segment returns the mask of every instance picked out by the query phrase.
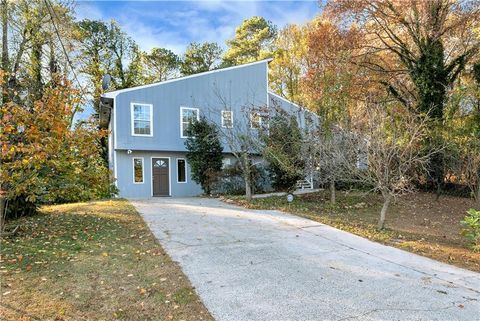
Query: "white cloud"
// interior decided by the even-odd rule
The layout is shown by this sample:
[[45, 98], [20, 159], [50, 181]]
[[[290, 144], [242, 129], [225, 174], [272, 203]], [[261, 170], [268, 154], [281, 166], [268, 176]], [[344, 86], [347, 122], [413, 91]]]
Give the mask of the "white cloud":
[[88, 19], [93, 20], [97, 20], [105, 18], [102, 14], [101, 10], [94, 4], [94, 2], [85, 1], [81, 1], [76, 3], [75, 8], [75, 15], [78, 21], [79, 20]]
[[235, 28], [245, 20], [255, 15], [260, 15], [271, 21], [280, 28], [289, 23], [303, 23], [312, 18], [316, 13], [317, 1], [286, 2], [282, 1], [232, 1], [210, 0], [208, 1], [181, 1], [173, 3], [169, 1], [147, 2], [119, 2], [114, 5], [111, 3], [106, 6], [110, 8], [114, 7], [114, 10], [101, 10], [105, 5], [84, 1], [77, 4], [77, 18], [102, 19], [106, 21], [115, 19], [125, 31], [129, 35], [136, 41], [142, 50], [147, 51], [154, 47], [165, 47], [180, 55], [189, 43], [194, 41], [198, 42], [215, 41], [225, 48], [225, 41], [234, 36]]

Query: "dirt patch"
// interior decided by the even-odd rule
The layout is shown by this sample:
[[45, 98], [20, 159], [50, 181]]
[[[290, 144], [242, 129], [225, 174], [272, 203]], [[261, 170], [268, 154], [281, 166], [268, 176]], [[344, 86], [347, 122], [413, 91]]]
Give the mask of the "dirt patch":
[[0, 314], [3, 320], [143, 320], [213, 320], [178, 265], [168, 257], [133, 207], [123, 200], [82, 203], [44, 207], [39, 215], [9, 223], [22, 225], [18, 236], [2, 239], [0, 269], [1, 276], [0, 303]]

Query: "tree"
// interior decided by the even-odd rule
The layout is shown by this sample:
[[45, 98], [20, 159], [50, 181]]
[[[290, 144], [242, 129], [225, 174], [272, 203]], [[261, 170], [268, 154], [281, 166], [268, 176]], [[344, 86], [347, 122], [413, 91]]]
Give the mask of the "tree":
[[2, 0], [0, 5], [1, 5], [2, 34], [2, 47], [1, 64], [1, 68], [5, 73], [1, 76], [4, 77], [2, 82], [6, 87], [2, 86], [2, 103], [7, 103], [9, 98], [8, 95], [8, 75], [6, 72], [10, 70], [9, 62], [8, 41], [8, 4], [7, 0]]
[[277, 110], [276, 114], [270, 119], [268, 131], [264, 133], [263, 138], [265, 146], [263, 153], [264, 157], [269, 162], [268, 168], [272, 181], [272, 185], [275, 189], [291, 191], [295, 189], [296, 185], [299, 180], [304, 178], [304, 172], [305, 162], [302, 157], [303, 137], [297, 121], [295, 115], [289, 115], [281, 110]]
[[100, 102], [99, 98], [103, 92], [102, 85], [102, 77], [110, 72], [111, 53], [108, 47], [109, 36], [108, 25], [101, 21], [85, 19], [78, 22], [76, 35], [80, 45], [80, 57], [82, 64], [80, 71], [88, 76], [91, 89], [89, 93], [93, 96], [92, 102], [95, 113], [98, 115]]
[[173, 78], [177, 75], [179, 69], [180, 59], [176, 54], [169, 50], [165, 48], [152, 48], [150, 53], [144, 55], [144, 62], [146, 66], [145, 69], [148, 74], [147, 79], [148, 82], [155, 82], [164, 81]]
[[309, 26], [288, 25], [278, 33], [274, 43], [275, 50], [272, 61], [269, 66], [269, 83], [272, 89], [279, 95], [289, 100], [298, 104], [303, 104], [303, 94], [302, 96], [301, 79], [305, 76], [307, 52], [307, 34]]
[[200, 184], [204, 192], [208, 195], [211, 191], [211, 187], [222, 167], [223, 153], [223, 148], [219, 138], [218, 130], [216, 129], [215, 125], [208, 122], [203, 116], [199, 121], [195, 121], [191, 123], [188, 130], [189, 136], [185, 142], [187, 152], [186, 156], [191, 168], [191, 176], [194, 181]]
[[66, 55], [72, 54], [72, 47], [73, 17], [71, 5], [52, 0], [48, 2], [42, 1], [29, 1], [25, 0], [11, 1], [2, 1], [2, 68], [5, 72], [2, 88], [2, 98], [5, 103], [13, 100], [18, 103], [29, 103], [23, 105], [27, 108], [32, 108], [34, 101], [40, 98], [43, 93], [44, 87], [50, 87], [55, 86], [56, 74], [67, 74], [74, 68], [68, 64]]
[[480, 64], [475, 64], [471, 73], [461, 78], [462, 85], [457, 87], [453, 90], [452, 97], [446, 107], [444, 138], [448, 145], [448, 153], [446, 153], [446, 171], [449, 176], [449, 182], [466, 186], [470, 189], [471, 194], [476, 201], [477, 208], [480, 208]]
[[254, 16], [252, 18], [244, 20], [242, 24], [236, 28], [234, 37], [226, 42], [229, 47], [223, 58], [226, 65], [235, 65], [242, 64], [268, 58], [273, 56], [273, 43], [276, 36], [277, 30], [275, 26], [271, 22], [266, 20], [262, 17]]
[[219, 66], [220, 58], [223, 51], [217, 43], [213, 42], [206, 42], [202, 44], [194, 42], [190, 43], [186, 50], [182, 60], [180, 70], [182, 75], [189, 75], [207, 71], [215, 69]]
[[[268, 126], [269, 114], [270, 110], [265, 106], [260, 106], [247, 101], [253, 101], [248, 98], [240, 109], [240, 115], [236, 115], [231, 126], [219, 130], [219, 134], [221, 139], [229, 153], [231, 153], [236, 160], [236, 165], [241, 173], [245, 186], [245, 197], [247, 201], [251, 201], [254, 187], [254, 175], [256, 167], [255, 159], [259, 159], [265, 146], [262, 138]], [[218, 101], [215, 105], [211, 107], [213, 114], [217, 115], [222, 111], [231, 111], [234, 104], [231, 100], [231, 96], [229, 92], [231, 88], [224, 91], [216, 86], [213, 90]]]
[[[390, 205], [393, 199], [400, 195], [413, 192], [417, 171], [426, 169], [431, 152], [436, 154], [438, 150], [423, 151], [422, 143], [428, 133], [426, 119], [398, 106], [381, 104], [371, 104], [367, 113], [357, 129], [357, 135], [359, 135], [359, 150], [366, 150], [368, 163], [366, 167], [354, 169], [359, 180], [368, 186], [373, 186], [374, 190], [380, 192], [384, 200], [378, 222], [378, 229], [384, 229], [386, 216]], [[362, 143], [366, 139], [366, 146]]]
[[[430, 118], [430, 127], [441, 127], [444, 120], [444, 108], [449, 97], [448, 91], [480, 49], [480, 41], [475, 33], [480, 23], [480, 2], [467, 0], [463, 1], [437, 0], [426, 1], [366, 0], [342, 0], [328, 2], [326, 11], [330, 14], [342, 18], [342, 22], [350, 22], [358, 26], [365, 37], [354, 62], [376, 73], [378, 83], [383, 84], [388, 93], [406, 107]], [[442, 153], [434, 154], [430, 153], [432, 157], [431, 161], [431, 177], [439, 192], [444, 179], [444, 161]], [[435, 150], [437, 144], [443, 145], [441, 135], [435, 135], [436, 129], [432, 128], [432, 134], [425, 136], [425, 144]]]
[[39, 204], [87, 200], [94, 198], [109, 197], [114, 190], [110, 184], [109, 171], [100, 157], [101, 151], [98, 138], [106, 135], [105, 131], [99, 132], [92, 120], [71, 127], [71, 117], [80, 102], [78, 91], [72, 89], [68, 81], [57, 80], [59, 85], [54, 88], [45, 89], [41, 100], [35, 102], [31, 109], [13, 102], [3, 105], [0, 109], [0, 125], [2, 129], [0, 139], [2, 146], [1, 166], [0, 176], [3, 190], [8, 201], [8, 211], [10, 215], [25, 215], [35, 211]]
[[313, 142], [310, 142], [311, 147], [309, 152], [314, 160], [318, 182], [323, 185], [329, 186], [330, 194], [330, 204], [336, 204], [336, 184], [339, 182], [357, 182], [356, 174], [359, 169], [365, 166], [366, 153], [358, 135], [349, 130], [344, 129], [338, 126], [323, 124], [320, 128], [313, 133]]
[[145, 82], [142, 61], [142, 54], [134, 40], [125, 33], [120, 27], [116, 21], [112, 20], [109, 25], [107, 47], [111, 51], [112, 59], [112, 64], [110, 68], [112, 76], [112, 81], [115, 89], [121, 89], [143, 84]]
[[319, 16], [311, 22], [306, 41], [308, 49], [306, 60], [307, 69], [302, 81], [302, 89], [307, 106], [319, 115], [326, 129], [330, 129], [332, 124], [348, 129], [351, 117], [356, 110], [360, 102], [367, 96], [371, 89], [366, 87], [369, 82], [364, 74], [361, 74], [351, 60], [356, 54], [354, 49], [358, 43], [362, 41], [355, 27], [343, 28], [336, 22], [324, 16]]

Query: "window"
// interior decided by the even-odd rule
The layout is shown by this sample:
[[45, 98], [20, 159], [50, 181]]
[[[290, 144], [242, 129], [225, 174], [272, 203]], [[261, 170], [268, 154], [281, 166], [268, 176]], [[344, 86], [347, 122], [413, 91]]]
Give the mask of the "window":
[[231, 159], [229, 158], [224, 158], [222, 161], [222, 168], [227, 168], [231, 166]]
[[185, 159], [178, 158], [177, 161], [177, 182], [180, 183], [186, 183], [186, 163]]
[[250, 115], [250, 128], [255, 129], [260, 129], [262, 124], [262, 118], [259, 112], [251, 112]]
[[132, 131], [132, 136], [153, 136], [152, 125], [152, 104], [144, 104], [132, 103], [131, 106]]
[[221, 123], [222, 127], [227, 128], [232, 128], [233, 126], [233, 111], [222, 110], [221, 113]]
[[183, 138], [187, 138], [188, 136], [188, 129], [190, 124], [195, 121], [199, 121], [199, 109], [197, 108], [193, 108], [181, 107], [180, 110], [180, 123], [181, 137]]
[[143, 171], [144, 165], [144, 160], [145, 159], [141, 158], [136, 157], [138, 158], [133, 158], [133, 175], [134, 183], [136, 184], [140, 184], [144, 182], [144, 169]]

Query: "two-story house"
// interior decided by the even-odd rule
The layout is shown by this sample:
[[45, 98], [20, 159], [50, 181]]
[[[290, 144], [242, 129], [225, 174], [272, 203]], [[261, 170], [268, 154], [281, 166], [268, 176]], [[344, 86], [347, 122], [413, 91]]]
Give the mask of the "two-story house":
[[[251, 63], [197, 74], [152, 84], [108, 92], [102, 96], [102, 109], [105, 113], [109, 130], [109, 165], [113, 173], [121, 197], [134, 198], [143, 198], [155, 196], [193, 196], [202, 193], [200, 186], [190, 178], [190, 169], [186, 156], [185, 140], [189, 123], [203, 115], [217, 124], [221, 130], [230, 130], [244, 120], [245, 106], [261, 106], [268, 109], [274, 104], [288, 111], [297, 113], [301, 125], [304, 111], [296, 105], [270, 92], [268, 88], [268, 60]], [[251, 128], [255, 128], [262, 119], [252, 114], [249, 120]], [[224, 146], [225, 158], [227, 162], [234, 161], [228, 146]]]

